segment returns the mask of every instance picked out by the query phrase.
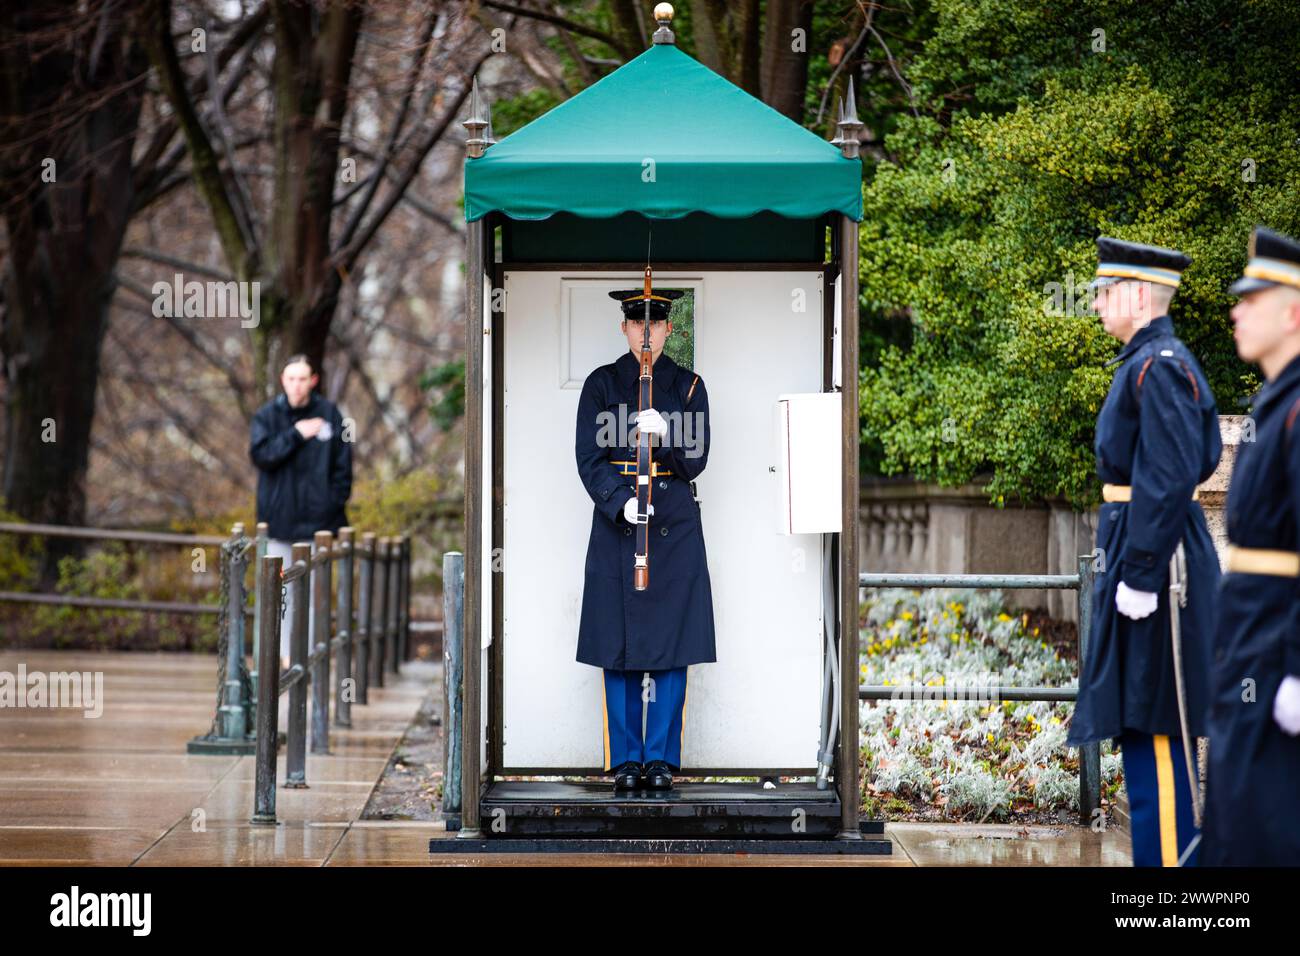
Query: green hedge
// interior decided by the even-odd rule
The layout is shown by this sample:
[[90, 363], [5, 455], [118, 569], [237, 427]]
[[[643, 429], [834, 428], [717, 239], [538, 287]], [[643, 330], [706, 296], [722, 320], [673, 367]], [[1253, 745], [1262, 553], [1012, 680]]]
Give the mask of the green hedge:
[[903, 119], [885, 144], [892, 161], [878, 164], [864, 189], [861, 270], [863, 320], [862, 429], [868, 468], [952, 485], [987, 477], [992, 501], [1063, 496], [1080, 507], [1099, 500], [1092, 451], [1093, 425], [1113, 372], [1101, 366], [1118, 348], [1080, 301], [1050, 293], [1088, 282], [1095, 264], [1093, 239], [1100, 233], [1182, 248], [1194, 259], [1171, 311], [1176, 328], [1204, 365], [1222, 413], [1241, 413], [1237, 400], [1257, 388], [1258, 379], [1234, 354], [1225, 288], [1241, 271], [1250, 227], [1258, 221], [1300, 235], [1300, 83], [1300, 5], [1280, 2], [1076, 3], [1050, 12], [1032, 0], [942, 1], [932, 5], [937, 25], [909, 71], [922, 115]]

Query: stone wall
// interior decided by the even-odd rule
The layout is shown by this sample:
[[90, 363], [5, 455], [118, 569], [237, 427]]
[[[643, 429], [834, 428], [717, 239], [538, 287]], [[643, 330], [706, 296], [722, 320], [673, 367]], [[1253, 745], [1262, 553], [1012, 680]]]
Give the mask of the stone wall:
[[[949, 488], [903, 480], [871, 479], [862, 483], [859, 516], [859, 562], [861, 571], [931, 573], [1072, 573], [1077, 571], [1077, 557], [1093, 551], [1098, 510], [1076, 511], [1062, 501], [994, 507], [980, 485]], [[1244, 416], [1219, 416], [1224, 452], [1217, 472], [1200, 487], [1200, 500], [1220, 557], [1226, 544], [1224, 504], [1232, 467], [1243, 432]], [[1007, 592], [1010, 605], [1041, 609], [1059, 619], [1073, 621], [1078, 617], [1075, 591], [1032, 591]]]

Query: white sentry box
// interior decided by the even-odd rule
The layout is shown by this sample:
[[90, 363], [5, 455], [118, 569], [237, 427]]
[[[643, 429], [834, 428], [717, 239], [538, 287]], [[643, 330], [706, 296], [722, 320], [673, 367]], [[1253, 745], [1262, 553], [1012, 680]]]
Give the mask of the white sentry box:
[[787, 535], [840, 532], [842, 527], [841, 489], [842, 479], [842, 395], [834, 393], [781, 394], [777, 397], [774, 420], [778, 501], [775, 510], [778, 534]]
[[[682, 756], [689, 768], [788, 768], [815, 773], [824, 667], [823, 567], [801, 557], [820, 553], [822, 539], [774, 534], [772, 487], [776, 482], [769, 410], [781, 395], [810, 393], [823, 385], [824, 343], [823, 274], [816, 270], [656, 271], [656, 284], [695, 290], [694, 361], [710, 401], [711, 445], [706, 469], [696, 479], [712, 589], [718, 660], [689, 667]], [[504, 329], [502, 377], [502, 633], [501, 648], [502, 768], [592, 768], [603, 764], [603, 683], [601, 670], [575, 661], [593, 502], [577, 476], [572, 437], [580, 389], [591, 370], [629, 351], [608, 291], [639, 286], [641, 273], [513, 268], [504, 271], [506, 313], [493, 326]], [[754, 355], [735, 344], [750, 337], [779, 358], [755, 373]], [[834, 509], [842, 499], [836, 460], [816, 463], [835, 475]], [[805, 289], [807, 311], [790, 311], [791, 289]]]

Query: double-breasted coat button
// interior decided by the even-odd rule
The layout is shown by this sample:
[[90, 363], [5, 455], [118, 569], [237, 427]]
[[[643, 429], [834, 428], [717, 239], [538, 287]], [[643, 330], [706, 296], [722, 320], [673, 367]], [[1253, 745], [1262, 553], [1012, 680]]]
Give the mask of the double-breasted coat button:
[[661, 536], [667, 536], [669, 532], [668, 528], [665, 526], [661, 526], [660, 530]]
[[625, 536], [632, 536], [632, 528], [627, 526], [624, 530]]
[[660, 489], [665, 489], [666, 487], [666, 481], [662, 480], [660, 480], [658, 484], [659, 484]]

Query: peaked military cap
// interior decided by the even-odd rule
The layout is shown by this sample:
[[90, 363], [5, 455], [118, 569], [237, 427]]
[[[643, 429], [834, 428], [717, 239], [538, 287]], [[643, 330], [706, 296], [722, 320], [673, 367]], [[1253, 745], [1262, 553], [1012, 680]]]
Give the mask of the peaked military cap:
[[1228, 290], [1231, 295], [1243, 295], [1276, 285], [1287, 285], [1300, 288], [1300, 243], [1290, 237], [1263, 226], [1255, 226], [1248, 247], [1248, 261], [1241, 277]]
[[1151, 282], [1175, 288], [1179, 285], [1182, 273], [1191, 262], [1190, 257], [1179, 251], [1162, 247], [1127, 241], [1101, 235], [1097, 240], [1098, 260], [1096, 276], [1089, 286], [1095, 290], [1110, 284], [1128, 279]]
[[[608, 293], [610, 297], [621, 301], [624, 318], [641, 320], [645, 316], [646, 300], [643, 289], [613, 290]], [[671, 310], [673, 301], [684, 295], [684, 290], [652, 289], [649, 301], [651, 322], [667, 318]]]

